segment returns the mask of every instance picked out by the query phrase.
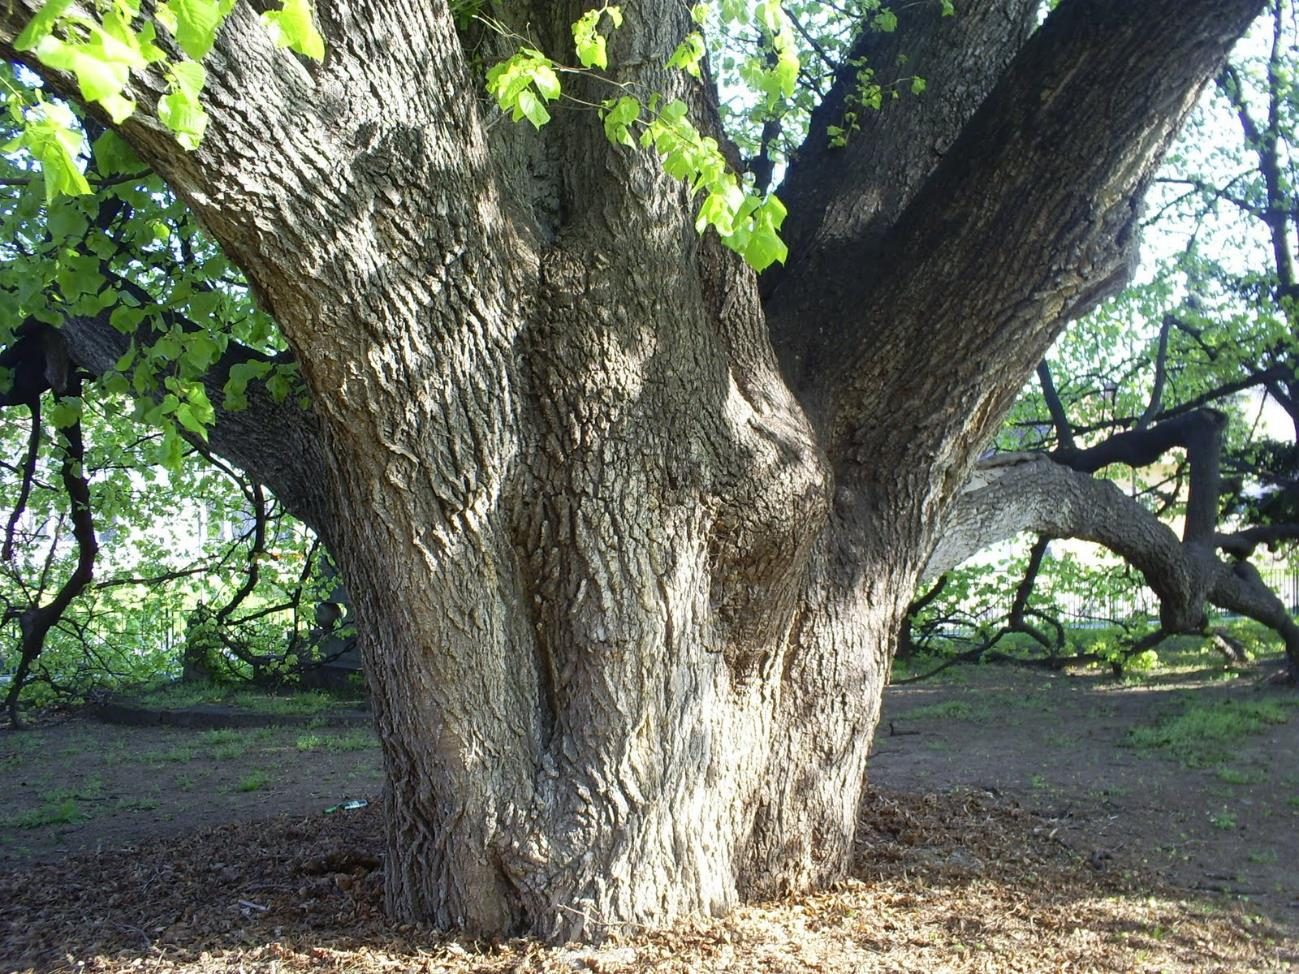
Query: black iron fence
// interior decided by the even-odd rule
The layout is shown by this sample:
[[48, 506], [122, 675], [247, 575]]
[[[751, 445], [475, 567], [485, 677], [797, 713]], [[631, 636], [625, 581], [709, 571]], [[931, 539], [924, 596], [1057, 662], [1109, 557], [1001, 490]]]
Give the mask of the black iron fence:
[[[1127, 620], [1142, 616], [1158, 616], [1160, 603], [1154, 592], [1144, 584], [1121, 593], [1107, 593], [1102, 596], [1082, 592], [1058, 593], [1051, 600], [1061, 621], [1085, 626], [1108, 620]], [[1299, 567], [1278, 566], [1258, 569], [1264, 581], [1281, 600], [1292, 614], [1299, 614]], [[1209, 614], [1215, 617], [1226, 616], [1227, 612], [1214, 606], [1208, 606]]]

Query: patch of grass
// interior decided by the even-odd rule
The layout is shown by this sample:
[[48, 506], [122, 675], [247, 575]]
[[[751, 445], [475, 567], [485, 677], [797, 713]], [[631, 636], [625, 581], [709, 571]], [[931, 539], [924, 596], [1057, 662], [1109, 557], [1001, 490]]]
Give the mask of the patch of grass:
[[186, 763], [193, 760], [195, 753], [192, 747], [179, 746], [163, 751], [154, 751], [148, 752], [141, 757], [146, 764], [156, 765], [164, 763]]
[[1233, 830], [1237, 828], [1237, 820], [1235, 814], [1229, 810], [1223, 809], [1222, 811], [1210, 817], [1211, 824], [1216, 828], [1224, 830]]
[[1035, 790], [1047, 790], [1050, 786], [1042, 774], [1033, 774], [1030, 779], [1031, 787]]
[[102, 794], [103, 788], [102, 780], [98, 778], [91, 778], [78, 787], [74, 788], [67, 787], [47, 790], [40, 795], [41, 800], [49, 804], [56, 804], [71, 800], [91, 800], [99, 798]]
[[1286, 801], [1288, 805], [1295, 807], [1299, 807], [1299, 795], [1295, 795], [1287, 798]]
[[183, 791], [188, 791], [192, 789], [196, 781], [192, 775], [184, 774], [177, 774], [174, 779], [175, 787]]
[[1190, 703], [1178, 714], [1152, 725], [1132, 728], [1128, 736], [1128, 742], [1136, 747], [1167, 750], [1187, 767], [1208, 767], [1227, 760], [1231, 756], [1232, 745], [1245, 736], [1261, 733], [1268, 727], [1285, 723], [1294, 716], [1299, 700], [1277, 697], [1257, 700], [1226, 700], [1209, 703]]
[[136, 699], [140, 705], [153, 708], [175, 710], [189, 709], [198, 706], [220, 703], [229, 692], [228, 688], [220, 685], [203, 681], [192, 682], [163, 684], [141, 693]]
[[262, 771], [258, 770], [250, 773], [239, 781], [235, 786], [235, 790], [241, 792], [249, 792], [258, 790], [266, 786], [269, 781], [268, 775]]
[[344, 732], [335, 736], [327, 736], [324, 740], [324, 749], [331, 753], [340, 753], [357, 752], [377, 748], [379, 743], [375, 735], [368, 730], [359, 729]]
[[39, 808], [28, 811], [9, 820], [6, 824], [13, 828], [30, 829], [63, 824], [72, 824], [85, 818], [74, 798], [69, 797], [59, 801], [46, 802]]
[[209, 755], [216, 760], [228, 760], [242, 756], [255, 744], [268, 738], [271, 733], [270, 729], [241, 730], [237, 729], [216, 729], [202, 733], [199, 740], [208, 750]]
[[341, 704], [338, 699], [322, 691], [313, 690], [298, 692], [287, 695], [277, 695], [247, 691], [235, 692], [228, 701], [233, 705], [259, 713], [284, 716], [308, 716], [317, 715], [336, 708]]
[[954, 699], [935, 704], [917, 707], [906, 714], [904, 719], [972, 719], [976, 709], [964, 700]]
[[317, 750], [323, 745], [324, 740], [319, 734], [305, 734], [299, 736], [296, 741], [296, 746], [297, 750], [307, 752]]
[[317, 690], [277, 693], [204, 682], [164, 684], [140, 694], [135, 700], [144, 707], [181, 710], [214, 705], [233, 707], [271, 716], [310, 716], [325, 713], [342, 706], [355, 706], [361, 702], [360, 696], [336, 695]]
[[1255, 769], [1242, 769], [1226, 766], [1217, 769], [1216, 774], [1219, 780], [1227, 784], [1244, 786], [1262, 783], [1267, 778], [1264, 773]]
[[161, 803], [158, 799], [147, 797], [126, 797], [118, 800], [115, 804], [116, 809], [122, 811], [149, 811], [158, 809]]
[[1247, 857], [1251, 863], [1262, 865], [1273, 864], [1278, 860], [1278, 855], [1276, 851], [1271, 849], [1250, 851]]

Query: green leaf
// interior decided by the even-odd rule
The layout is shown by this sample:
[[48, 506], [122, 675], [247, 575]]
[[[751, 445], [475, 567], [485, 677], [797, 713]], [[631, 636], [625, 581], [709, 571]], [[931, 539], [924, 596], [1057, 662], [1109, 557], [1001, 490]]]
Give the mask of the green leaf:
[[896, 30], [898, 21], [896, 15], [891, 9], [883, 8], [877, 13], [873, 19], [872, 24], [875, 29], [885, 33], [891, 33]]
[[175, 36], [177, 42], [186, 55], [196, 61], [201, 61], [209, 52], [214, 44], [217, 32], [224, 18], [220, 4], [215, 0], [169, 0], [159, 7], [158, 17]]
[[274, 42], [278, 47], [286, 47], [298, 53], [318, 61], [323, 60], [325, 51], [323, 39], [314, 26], [310, 0], [284, 0], [282, 9], [269, 11], [262, 14], [262, 20], [271, 30]]
[[73, 0], [48, 0], [13, 42], [16, 51], [25, 52], [33, 50], [41, 39], [49, 35], [58, 20], [71, 4]]
[[697, 32], [691, 32], [678, 46], [666, 63], [667, 68], [678, 68], [697, 78], [701, 77], [700, 63], [705, 55], [706, 51], [703, 36]]
[[526, 89], [518, 94], [517, 110], [527, 117], [534, 127], [539, 129], [550, 120], [550, 116], [541, 100], [530, 90]]
[[80, 422], [83, 413], [84, 403], [80, 397], [61, 397], [56, 402], [50, 413], [50, 418], [55, 427], [62, 429], [70, 428]]
[[60, 195], [88, 195], [90, 188], [76, 160], [81, 148], [82, 140], [78, 124], [70, 109], [60, 104], [47, 103], [38, 107], [36, 117], [29, 120], [19, 142], [32, 153], [41, 165], [47, 204]]
[[206, 72], [200, 64], [189, 59], [173, 63], [170, 73], [171, 87], [168, 93], [159, 100], [158, 113], [160, 120], [172, 130], [181, 145], [190, 150], [196, 149], [200, 143], [207, 124], [207, 116], [198, 99], [206, 80]]
[[60, 240], [79, 240], [84, 234], [87, 227], [87, 221], [84, 213], [67, 199], [53, 201], [48, 210], [47, 217], [47, 226], [53, 237]]
[[623, 96], [615, 101], [606, 102], [604, 106], [603, 124], [606, 136], [611, 143], [634, 147], [634, 141], [628, 129], [639, 119], [642, 106], [638, 99], [631, 96]]
[[138, 172], [146, 168], [132, 147], [115, 130], [107, 129], [95, 140], [92, 151], [97, 169], [102, 176], [110, 176]]

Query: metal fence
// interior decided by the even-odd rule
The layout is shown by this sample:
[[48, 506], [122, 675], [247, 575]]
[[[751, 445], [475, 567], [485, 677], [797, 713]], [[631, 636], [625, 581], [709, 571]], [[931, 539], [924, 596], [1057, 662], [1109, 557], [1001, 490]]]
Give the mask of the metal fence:
[[[1052, 600], [1061, 621], [1084, 626], [1107, 620], [1124, 621], [1144, 615], [1155, 617], [1159, 612], [1159, 599], [1149, 587], [1142, 585], [1117, 597], [1112, 594], [1100, 598], [1084, 593], [1057, 594]], [[1258, 569], [1264, 581], [1281, 600], [1292, 614], [1299, 614], [1299, 568], [1283, 566]], [[1226, 611], [1213, 606], [1207, 606], [1210, 616], [1217, 617], [1228, 615]]]

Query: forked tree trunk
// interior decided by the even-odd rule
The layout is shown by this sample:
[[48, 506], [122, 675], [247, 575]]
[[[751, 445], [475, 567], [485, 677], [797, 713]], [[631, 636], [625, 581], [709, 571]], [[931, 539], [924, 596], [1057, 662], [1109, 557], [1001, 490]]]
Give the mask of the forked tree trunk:
[[[802, 206], [793, 237], [805, 242], [763, 303], [753, 273], [693, 227], [692, 200], [649, 153], [609, 145], [591, 112], [562, 109], [540, 135], [496, 118], [490, 130], [444, 0], [417, 7], [321, 0], [317, 8], [330, 53], [322, 67], [305, 67], [271, 45], [247, 6], [236, 7], [212, 61], [209, 134], [196, 154], [182, 154], [146, 119], [122, 131], [196, 209], [280, 321], [312, 390], [325, 460], [323, 529], [353, 596], [378, 713], [388, 783], [386, 889], [391, 914], [481, 933], [593, 938], [688, 911], [724, 911], [744, 897], [810, 887], [844, 873], [892, 640], [928, 555], [933, 527], [1012, 397], [1066, 319], [1123, 281], [1139, 194], [1176, 125], [1260, 0], [1068, 0], [1029, 41], [1037, 4], [1023, 0], [968, 0], [958, 18], [941, 18], [937, 3], [899, 12], [916, 42], [914, 68], [937, 94], [872, 116], [841, 156], [815, 137], [835, 120], [824, 112], [787, 186]], [[689, 100], [706, 124], [716, 93], [661, 65], [692, 26], [684, 3], [624, 3], [626, 21], [609, 46], [616, 81]], [[496, 13], [565, 61], [580, 2], [502, 3]], [[601, 83], [565, 78], [568, 91], [590, 102], [608, 96]], [[869, 140], [890, 148], [891, 166], [860, 164]], [[0, 38], [11, 38], [31, 7], [0, 14]], [[836, 87], [840, 107], [854, 84], [851, 71]]]

